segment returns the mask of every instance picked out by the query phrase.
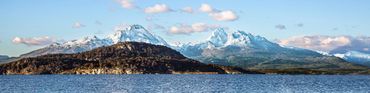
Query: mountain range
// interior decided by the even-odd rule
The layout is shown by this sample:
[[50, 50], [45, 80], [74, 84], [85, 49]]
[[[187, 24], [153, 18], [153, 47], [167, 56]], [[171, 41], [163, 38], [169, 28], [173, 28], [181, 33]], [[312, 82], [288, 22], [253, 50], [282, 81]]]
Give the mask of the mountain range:
[[350, 69], [365, 68], [358, 65], [350, 63], [340, 58], [332, 56], [323, 55], [317, 52], [305, 49], [300, 48], [288, 47], [284, 47], [270, 41], [263, 37], [254, 35], [243, 31], [238, 31], [231, 33], [227, 33], [222, 29], [217, 29], [213, 33], [209, 39], [203, 42], [194, 44], [186, 44], [178, 47], [177, 50], [191, 58], [198, 60], [204, 63], [213, 64], [225, 65], [230, 66], [236, 66], [241, 67], [247, 69], [290, 69], [294, 68], [315, 69], [327, 70], [328, 69]]
[[[210, 37], [206, 41], [198, 43], [189, 43], [177, 45], [172, 45], [168, 43], [160, 37], [153, 34], [146, 30], [143, 26], [137, 25], [129, 25], [125, 26], [122, 26], [115, 29], [115, 33], [104, 38], [99, 38], [95, 36], [91, 37], [86, 37], [81, 39], [69, 41], [62, 43], [55, 43], [43, 48], [21, 55], [22, 58], [33, 57], [49, 54], [57, 54], [61, 53], [66, 54], [78, 53], [88, 51], [99, 47], [108, 46], [122, 42], [129, 41], [142, 42], [170, 47], [178, 51], [182, 54], [186, 56], [204, 63], [211, 64], [215, 64], [240, 67], [248, 69], [289, 69], [293, 68], [316, 69], [363, 69], [365, 67], [350, 63], [333, 55], [326, 55], [310, 50], [300, 48], [280, 46], [280, 45], [270, 41], [263, 37], [254, 35], [243, 31], [237, 31], [232, 33], [228, 33], [222, 28], [216, 29]], [[346, 59], [350, 57], [341, 57]]]

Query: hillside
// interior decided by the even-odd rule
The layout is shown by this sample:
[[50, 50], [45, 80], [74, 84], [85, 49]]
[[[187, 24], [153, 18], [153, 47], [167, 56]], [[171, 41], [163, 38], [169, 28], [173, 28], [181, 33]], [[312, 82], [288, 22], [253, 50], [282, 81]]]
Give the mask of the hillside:
[[25, 58], [9, 63], [0, 65], [0, 74], [225, 74], [248, 73], [254, 73], [238, 68], [224, 66], [210, 65], [204, 64], [194, 60], [186, 58], [178, 52], [169, 48], [159, 45], [154, 45], [146, 43], [132, 42], [121, 42], [123, 43], [118, 43], [111, 46], [106, 46], [94, 49], [93, 50], [80, 53], [72, 54], [52, 54], [41, 56], [29, 58]]

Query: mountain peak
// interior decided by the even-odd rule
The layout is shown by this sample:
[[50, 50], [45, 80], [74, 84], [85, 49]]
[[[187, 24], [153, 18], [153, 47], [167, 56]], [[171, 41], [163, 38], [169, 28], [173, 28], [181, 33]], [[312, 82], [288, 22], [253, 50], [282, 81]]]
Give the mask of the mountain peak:
[[129, 31], [137, 29], [146, 29], [142, 26], [137, 24], [127, 25], [129, 24], [122, 24], [117, 26], [116, 26], [114, 30], [117, 31]]
[[134, 24], [136, 25], [125, 25], [117, 26], [115, 30], [117, 31], [112, 35], [108, 36], [108, 40], [109, 38], [114, 44], [120, 42], [129, 41], [144, 42], [159, 45], [169, 45], [163, 39], [158, 36], [156, 36], [147, 31], [143, 26]]
[[251, 41], [252, 38], [253, 40], [254, 36], [252, 34], [248, 33], [247, 33], [243, 31], [238, 30], [238, 31], [231, 33], [231, 34], [227, 43], [227, 45], [235, 45], [242, 46], [249, 45]]
[[217, 29], [212, 33], [211, 37], [209, 37], [208, 41], [213, 44], [213, 45], [217, 47], [222, 46], [227, 42], [228, 36], [224, 29], [223, 28], [219, 28]]
[[265, 38], [257, 35], [256, 36], [250, 33], [245, 32], [240, 30], [237, 31], [231, 34], [227, 43], [227, 45], [231, 45], [244, 46], [248, 46], [252, 47], [261, 48], [267, 49], [269, 47], [280, 47], [280, 46], [276, 44], [271, 42]]
[[267, 43], [272, 43], [263, 37], [258, 36], [254, 36], [253, 34], [245, 32], [245, 31], [238, 30], [238, 31], [229, 34], [222, 28], [218, 28], [220, 29], [216, 29], [209, 38], [207, 42], [211, 44], [216, 47], [223, 47], [231, 45], [236, 46], [255, 46], [252, 44]]

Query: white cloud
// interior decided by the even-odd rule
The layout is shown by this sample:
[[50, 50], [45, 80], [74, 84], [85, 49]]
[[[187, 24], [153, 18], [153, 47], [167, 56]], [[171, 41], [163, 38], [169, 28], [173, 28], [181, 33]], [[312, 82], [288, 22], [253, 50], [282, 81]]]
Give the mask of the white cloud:
[[239, 18], [237, 14], [234, 11], [230, 10], [221, 10], [223, 11], [213, 8], [211, 5], [207, 4], [202, 4], [199, 9], [199, 11], [207, 13], [209, 13], [207, 14], [215, 20], [220, 21], [234, 21], [238, 19]]
[[287, 29], [285, 25], [279, 24], [274, 27], [280, 30], [284, 30]]
[[47, 36], [42, 36], [44, 37], [39, 37], [25, 38], [15, 37], [12, 41], [13, 43], [18, 44], [24, 44], [30, 46], [34, 46], [32, 45], [38, 46], [51, 44], [52, 43], [56, 41], [54, 39]]
[[212, 8], [213, 7], [208, 4], [201, 4], [201, 7], [200, 5], [199, 11], [209, 13], [213, 12], [215, 10]]
[[218, 21], [234, 21], [238, 19], [238, 17], [234, 12], [230, 10], [225, 10], [227, 11], [221, 11], [217, 12], [209, 13], [209, 16], [214, 17], [212, 18]]
[[171, 9], [165, 4], [156, 4], [156, 5], [149, 7], [145, 8], [144, 11], [146, 13], [151, 14], [160, 13], [169, 12], [173, 10]]
[[196, 23], [189, 25], [183, 24], [176, 26], [174, 26], [170, 27], [169, 32], [169, 33], [174, 34], [188, 34], [198, 32], [203, 32], [213, 30], [220, 27], [219, 25], [210, 25], [203, 23]]
[[189, 13], [193, 13], [194, 12], [192, 7], [185, 7], [181, 10], [184, 12]]
[[134, 3], [133, 4], [132, 0], [117, 0], [117, 1], [122, 7], [127, 9], [131, 9], [136, 7]]
[[368, 51], [368, 48], [370, 48], [370, 37], [361, 37], [341, 36], [324, 36], [318, 35], [320, 36], [305, 36], [293, 37], [286, 39], [278, 40], [277, 42], [282, 45], [288, 46], [292, 46], [304, 48], [308, 49], [317, 50], [328, 52], [335, 52], [335, 53], [339, 52], [343, 52], [351, 50], [356, 51], [358, 51], [366, 53], [370, 53], [370, 51]]
[[72, 28], [76, 28], [76, 29], [80, 28], [85, 27], [85, 25], [80, 23], [81, 22], [75, 22], [72, 27]]

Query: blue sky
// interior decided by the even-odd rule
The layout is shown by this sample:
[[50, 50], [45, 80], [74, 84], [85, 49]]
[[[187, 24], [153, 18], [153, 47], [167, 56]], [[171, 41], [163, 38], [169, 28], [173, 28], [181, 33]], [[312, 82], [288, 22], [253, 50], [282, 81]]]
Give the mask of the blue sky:
[[[207, 38], [212, 31], [205, 31], [183, 34], [168, 34], [171, 26], [190, 25], [196, 23], [203, 23], [209, 25], [216, 25], [229, 28], [229, 32], [240, 30], [263, 36], [271, 40], [288, 38], [294, 36], [317, 35], [322, 35], [337, 36], [341, 35], [358, 36], [370, 36], [370, 0], [131, 0], [131, 3], [137, 7], [131, 8], [124, 7], [116, 0], [0, 0], [0, 54], [13, 56], [17, 56], [45, 46], [46, 45], [28, 45], [13, 42], [15, 37], [24, 38], [47, 37], [57, 40], [55, 41], [78, 39], [87, 36], [96, 35], [100, 37], [113, 33], [113, 28], [120, 24], [139, 24], [147, 27], [154, 24], [165, 27], [165, 29], [152, 29], [151, 32], [162, 37], [169, 42], [180, 42], [201, 41]], [[231, 11], [238, 17], [234, 20], [221, 21], [215, 19], [208, 13], [199, 11], [201, 4], [205, 4], [209, 5], [218, 12], [227, 11]], [[151, 7], [157, 4], [162, 4], [173, 11], [157, 13], [144, 13], [145, 8]], [[185, 7], [191, 7], [194, 12], [188, 13], [180, 11]], [[83, 27], [72, 27], [77, 23], [83, 24]], [[146, 20], [149, 18], [153, 20]]]

